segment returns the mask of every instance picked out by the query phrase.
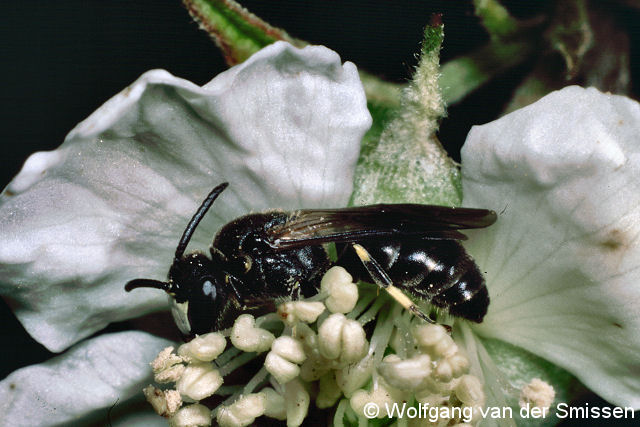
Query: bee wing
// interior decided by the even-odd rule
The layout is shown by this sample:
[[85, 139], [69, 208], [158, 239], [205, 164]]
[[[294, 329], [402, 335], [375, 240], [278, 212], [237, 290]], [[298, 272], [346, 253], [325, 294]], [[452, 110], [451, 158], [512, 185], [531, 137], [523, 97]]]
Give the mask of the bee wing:
[[388, 236], [421, 239], [437, 239], [464, 240], [466, 236], [456, 230], [488, 227], [498, 219], [494, 211], [481, 209], [459, 208], [414, 204], [380, 204], [367, 206], [338, 209], [301, 210], [293, 213], [285, 223], [272, 227], [267, 231], [269, 243], [274, 249], [284, 249], [332, 242], [344, 243]]

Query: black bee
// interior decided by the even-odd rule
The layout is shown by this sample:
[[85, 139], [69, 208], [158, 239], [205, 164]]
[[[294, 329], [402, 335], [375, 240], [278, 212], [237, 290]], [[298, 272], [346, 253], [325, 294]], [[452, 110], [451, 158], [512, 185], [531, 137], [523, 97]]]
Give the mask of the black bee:
[[[383, 204], [350, 208], [302, 210], [291, 212], [274, 211], [243, 216], [225, 225], [216, 235], [210, 249], [211, 258], [201, 253], [184, 254], [192, 234], [212, 204], [229, 184], [224, 182], [211, 191], [187, 226], [178, 245], [166, 282], [149, 279], [134, 279], [124, 286], [127, 291], [140, 287], [162, 288], [170, 295], [173, 316], [182, 333], [190, 336], [230, 327], [239, 312], [274, 306], [279, 300], [316, 294], [322, 275], [334, 264], [344, 266], [355, 278], [378, 284], [404, 306], [427, 321], [434, 322], [419, 310], [404, 292], [447, 311], [452, 315], [480, 323], [488, 308], [489, 298], [483, 277], [474, 262], [457, 241], [467, 238], [457, 230], [487, 227], [496, 221], [496, 212], [480, 209], [456, 208], [414, 204]], [[335, 243], [339, 254], [337, 262], [331, 262], [325, 247], [329, 243]]]

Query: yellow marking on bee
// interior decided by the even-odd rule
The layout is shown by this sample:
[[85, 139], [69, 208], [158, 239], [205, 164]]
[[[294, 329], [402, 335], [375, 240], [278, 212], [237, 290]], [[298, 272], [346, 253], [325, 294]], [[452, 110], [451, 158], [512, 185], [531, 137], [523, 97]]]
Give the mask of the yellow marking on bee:
[[370, 262], [371, 260], [369, 253], [361, 245], [357, 244], [353, 244], [353, 248], [355, 249], [357, 255], [362, 261], [366, 262]]
[[388, 294], [402, 306], [418, 317], [429, 323], [437, 323], [420, 310], [411, 299], [404, 294], [400, 289], [394, 286], [391, 279], [388, 275], [377, 262], [375, 259], [373, 259], [365, 248], [358, 244], [354, 243], [352, 246], [356, 252], [356, 254], [359, 258], [375, 283], [380, 287], [386, 290]]
[[399, 289], [392, 285], [388, 286], [385, 289], [392, 298], [393, 298], [406, 309], [410, 309], [410, 307], [414, 305], [412, 301]]

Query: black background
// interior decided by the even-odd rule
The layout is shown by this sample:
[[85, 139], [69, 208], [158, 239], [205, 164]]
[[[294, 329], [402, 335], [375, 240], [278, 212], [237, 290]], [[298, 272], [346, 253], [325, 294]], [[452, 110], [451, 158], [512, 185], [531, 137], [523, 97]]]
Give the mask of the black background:
[[[0, 46], [2, 89], [0, 184], [5, 185], [19, 170], [27, 156], [34, 151], [55, 149], [78, 122], [149, 69], [163, 68], [178, 76], [202, 85], [226, 68], [220, 52], [204, 32], [200, 31], [178, 0], [107, 1], [103, 0], [79, 0], [45, 1], [3, 1], [0, 10]], [[445, 40], [442, 53], [443, 62], [470, 51], [489, 40], [479, 24], [470, 1], [425, 1], [407, 0], [347, 1], [255, 0], [241, 2], [247, 8], [273, 25], [285, 28], [292, 36], [330, 47], [360, 67], [391, 81], [402, 82], [409, 78], [421, 40], [422, 30], [433, 12], [443, 13]], [[501, 80], [475, 93], [462, 104], [449, 109], [449, 116], [443, 123], [439, 136], [455, 158], [470, 126], [493, 120], [505, 105], [506, 95], [518, 84], [529, 64], [524, 64], [508, 72]], [[49, 355], [24, 332], [9, 310], [4, 305], [0, 310], [0, 337], [3, 343], [0, 379], [16, 368], [46, 359]], [[530, 17], [545, 10], [546, 2], [507, 2], [518, 17]], [[632, 65], [637, 76], [638, 15], [631, 15], [626, 20], [632, 39]]]

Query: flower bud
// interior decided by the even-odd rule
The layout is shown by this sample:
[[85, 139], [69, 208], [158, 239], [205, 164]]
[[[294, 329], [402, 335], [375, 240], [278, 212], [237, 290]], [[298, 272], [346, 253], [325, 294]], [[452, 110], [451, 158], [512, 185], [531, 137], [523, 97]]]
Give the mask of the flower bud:
[[195, 401], [201, 400], [214, 394], [223, 383], [223, 379], [218, 370], [214, 368], [214, 364], [201, 362], [203, 363], [192, 363], [187, 366], [184, 373], [176, 384], [176, 389], [184, 396]]
[[441, 382], [449, 382], [453, 377], [453, 371], [452, 367], [450, 363], [448, 363], [447, 359], [442, 359], [437, 365], [435, 369], [434, 375], [437, 380]]
[[330, 359], [336, 359], [340, 357], [341, 361], [348, 363], [356, 362], [366, 354], [368, 347], [366, 336], [361, 324], [358, 321], [347, 319], [343, 314], [337, 313], [328, 317], [321, 325], [318, 332], [318, 342], [319, 350], [323, 357]]
[[268, 417], [273, 418], [280, 420], [285, 420], [286, 418], [285, 400], [283, 396], [277, 392], [272, 388], [264, 388], [261, 392], [265, 397], [265, 408], [264, 415]]
[[555, 390], [550, 384], [538, 378], [535, 378], [522, 389], [519, 401], [520, 407], [532, 406], [542, 408], [549, 408], [552, 404], [555, 398]]
[[335, 404], [342, 394], [341, 390], [338, 386], [333, 372], [330, 372], [320, 378], [319, 385], [319, 391], [316, 400], [316, 406], [321, 409], [332, 407]]
[[280, 384], [284, 384], [292, 380], [300, 374], [300, 368], [298, 364], [303, 362], [306, 358], [306, 354], [304, 352], [303, 345], [300, 341], [288, 336], [281, 336], [274, 341], [272, 345], [272, 349], [267, 355], [264, 364], [266, 369]]
[[315, 322], [325, 309], [325, 305], [321, 302], [291, 301], [279, 305], [277, 312], [281, 319], [288, 325], [292, 326], [299, 322], [311, 323]]
[[253, 424], [256, 418], [264, 414], [265, 410], [265, 395], [262, 393], [253, 393], [241, 397], [229, 406], [219, 408], [216, 415], [216, 419], [220, 427], [243, 427]]
[[266, 330], [255, 326], [255, 320], [253, 316], [249, 314], [241, 314], [236, 320], [233, 326], [231, 334], [231, 341], [234, 346], [239, 349], [246, 352], [263, 352], [269, 349], [275, 338], [273, 334]]
[[287, 427], [296, 427], [301, 425], [308, 412], [310, 400], [309, 394], [300, 380], [294, 379], [286, 384], [284, 398], [285, 396]]
[[265, 358], [264, 367], [280, 384], [284, 384], [297, 377], [300, 373], [300, 367], [296, 364], [291, 362], [276, 354], [269, 352]]
[[298, 340], [289, 336], [281, 336], [274, 341], [271, 348], [272, 352], [284, 358], [289, 361], [300, 364], [306, 359], [306, 355], [304, 351], [303, 344]]
[[455, 354], [458, 350], [457, 346], [453, 340], [446, 331], [443, 326], [435, 324], [419, 324], [412, 327], [412, 332], [417, 345], [420, 350], [430, 355], [435, 360]]
[[342, 352], [340, 356], [340, 360], [347, 363], [352, 363], [356, 362], [365, 356], [368, 350], [368, 344], [365, 332], [361, 324], [354, 320], [347, 320], [344, 324], [342, 331], [341, 343], [342, 345]]
[[379, 373], [383, 376], [386, 382], [390, 385], [401, 390], [414, 391], [424, 388], [425, 379], [429, 377], [431, 373], [431, 361], [428, 355], [420, 354], [411, 358], [402, 360], [395, 355], [391, 355], [384, 358], [378, 369]]
[[178, 349], [178, 355], [183, 357], [205, 362], [209, 362], [217, 358], [224, 350], [226, 346], [226, 340], [224, 336], [218, 332], [215, 332], [197, 336], [189, 342], [180, 346]]
[[325, 302], [327, 309], [333, 313], [347, 313], [353, 310], [358, 300], [358, 286], [352, 282], [352, 276], [342, 267], [338, 266], [334, 266], [326, 272], [321, 281], [321, 291], [329, 295]]
[[199, 404], [193, 404], [184, 407], [177, 411], [177, 412], [174, 416], [170, 418], [169, 423], [170, 427], [192, 427], [211, 426], [211, 411], [206, 406]]
[[454, 392], [459, 400], [467, 406], [480, 406], [484, 405], [485, 397], [483, 386], [477, 377], [470, 375], [465, 375], [461, 377], [459, 382], [454, 389]]
[[341, 342], [342, 328], [347, 319], [343, 314], [333, 314], [326, 319], [320, 326], [318, 332], [319, 341], [318, 343], [320, 352], [322, 356], [328, 359], [335, 359], [339, 357], [342, 349]]

